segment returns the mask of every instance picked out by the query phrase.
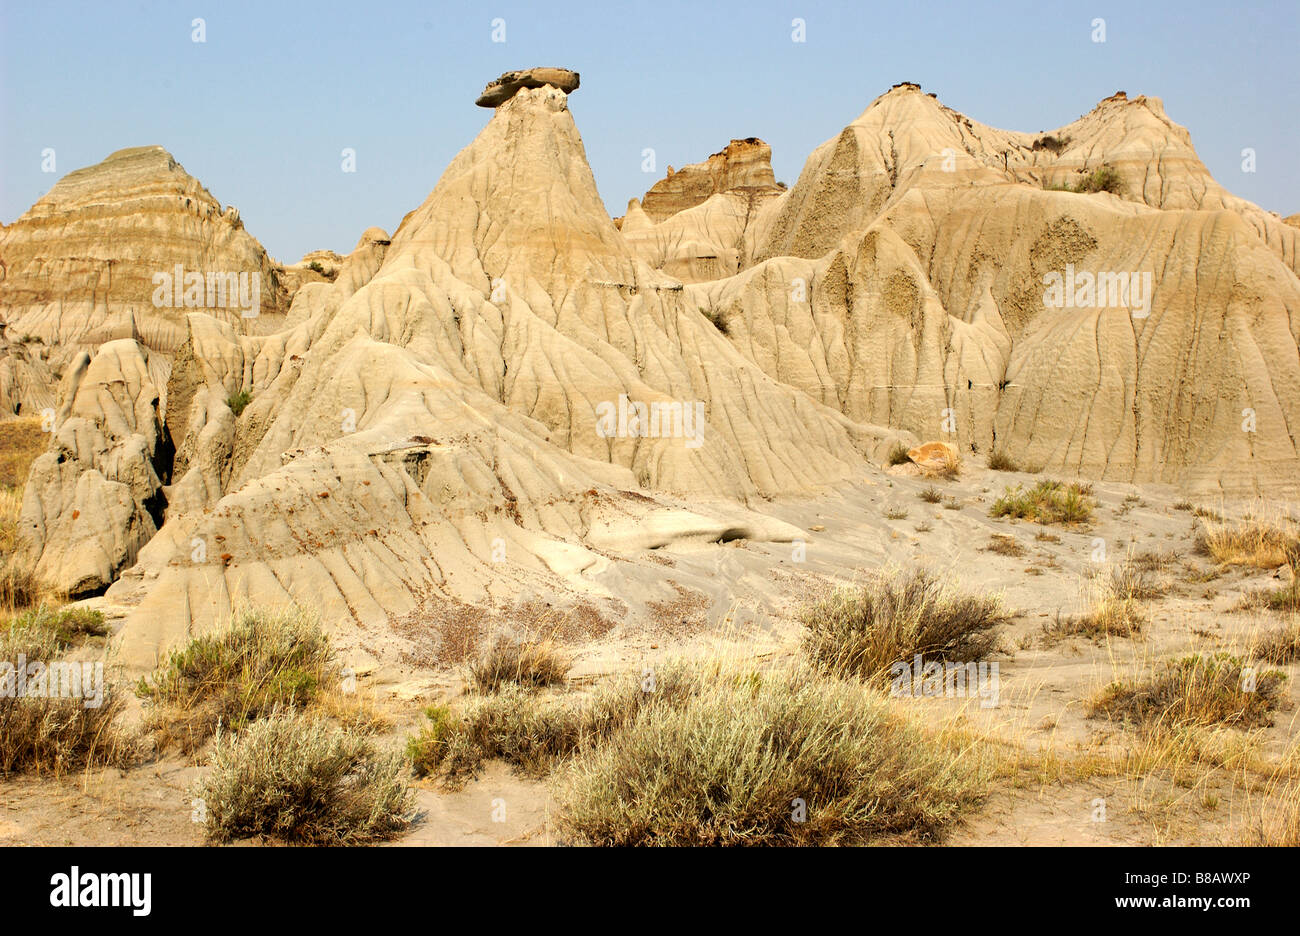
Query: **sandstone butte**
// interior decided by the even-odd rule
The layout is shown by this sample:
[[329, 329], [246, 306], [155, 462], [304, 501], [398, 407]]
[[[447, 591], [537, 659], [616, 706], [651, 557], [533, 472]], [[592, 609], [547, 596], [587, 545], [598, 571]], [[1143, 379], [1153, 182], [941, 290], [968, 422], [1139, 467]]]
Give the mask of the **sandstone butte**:
[[[683, 540], [790, 542], [808, 533], [760, 508], [777, 499], [811, 497], [878, 469], [893, 448], [941, 440], [969, 458], [1002, 448], [1060, 475], [1169, 485], [1209, 494], [1295, 494], [1300, 473], [1300, 285], [1296, 227], [1221, 188], [1157, 98], [1117, 95], [1050, 134], [1003, 131], [974, 122], [907, 82], [888, 91], [810, 156], [793, 188], [775, 186], [765, 144], [745, 139], [657, 184], [617, 227], [602, 203], [562, 86], [505, 76], [488, 89], [493, 116], [392, 235], [372, 227], [329, 272], [281, 296], [279, 269], [233, 217], [158, 147], [124, 151], [70, 175], [0, 236], [8, 273], [0, 288], [6, 406], [26, 412], [48, 399], [58, 414], [49, 450], [33, 464], [20, 517], [25, 554], [44, 582], [74, 595], [94, 595], [124, 621], [115, 639], [127, 669], [150, 668], [160, 652], [223, 620], [237, 602], [301, 602], [361, 633], [436, 601], [489, 605], [553, 583], [587, 594], [628, 596], [627, 580], [655, 549]], [[270, 287], [258, 317], [151, 306], [152, 272], [172, 266], [259, 271]], [[1142, 316], [1112, 305], [1046, 307], [1044, 277], [1067, 271], [1157, 273]], [[699, 445], [668, 434], [598, 433], [597, 410], [625, 398], [666, 408], [704, 403]], [[1105, 165], [1119, 174], [1116, 192], [1065, 191]]]

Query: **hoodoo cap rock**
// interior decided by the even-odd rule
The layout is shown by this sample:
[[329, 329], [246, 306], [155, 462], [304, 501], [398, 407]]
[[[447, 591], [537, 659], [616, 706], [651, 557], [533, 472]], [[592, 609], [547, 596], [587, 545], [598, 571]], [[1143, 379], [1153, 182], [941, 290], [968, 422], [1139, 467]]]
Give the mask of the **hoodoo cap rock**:
[[526, 70], [506, 72], [488, 84], [476, 101], [477, 106], [494, 108], [506, 102], [520, 90], [526, 88], [537, 88], [550, 85], [570, 94], [579, 87], [580, 76], [577, 72], [562, 68], [546, 67], [538, 67]]

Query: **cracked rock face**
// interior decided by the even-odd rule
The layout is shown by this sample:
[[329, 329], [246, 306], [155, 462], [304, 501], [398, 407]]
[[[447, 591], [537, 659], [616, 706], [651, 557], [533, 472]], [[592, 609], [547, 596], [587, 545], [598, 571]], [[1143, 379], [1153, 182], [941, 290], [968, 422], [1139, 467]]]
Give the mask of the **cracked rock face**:
[[497, 107], [509, 100], [522, 89], [535, 89], [550, 85], [568, 94], [579, 87], [579, 73], [567, 69], [551, 67], [538, 67], [525, 70], [507, 72], [489, 83], [476, 101], [477, 106], [491, 108]]

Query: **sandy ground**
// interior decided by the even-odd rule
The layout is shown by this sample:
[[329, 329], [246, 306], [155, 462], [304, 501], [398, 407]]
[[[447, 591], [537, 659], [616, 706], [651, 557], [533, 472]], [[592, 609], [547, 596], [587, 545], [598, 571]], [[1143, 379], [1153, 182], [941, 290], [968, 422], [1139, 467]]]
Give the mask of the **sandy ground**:
[[[669, 656], [725, 651], [767, 655], [797, 652], [800, 628], [794, 617], [800, 604], [832, 585], [884, 566], [926, 565], [970, 590], [1000, 592], [1016, 615], [1001, 637], [999, 706], [986, 710], [969, 701], [922, 699], [899, 701], [948, 715], [959, 705], [972, 725], [1032, 752], [1048, 749], [1070, 756], [1121, 744], [1121, 729], [1086, 717], [1084, 701], [1104, 684], [1143, 665], [1192, 652], [1241, 649], [1251, 636], [1283, 625], [1280, 612], [1235, 610], [1246, 591], [1282, 584], [1273, 572], [1218, 569], [1193, 551], [1196, 520], [1174, 490], [1097, 482], [1094, 492], [1099, 504], [1093, 523], [1072, 530], [990, 518], [988, 507], [1006, 485], [1036, 478], [971, 467], [956, 481], [929, 481], [895, 468], [814, 500], [779, 500], [750, 507], [809, 531], [805, 543], [683, 543], [609, 564], [596, 579], [536, 593], [556, 606], [588, 600], [610, 618], [597, 638], [575, 641], [573, 680], [583, 684]], [[1182, 786], [1165, 779], [1119, 778], [997, 784], [989, 800], [952, 835], [952, 844], [1229, 844], [1242, 841], [1251, 820], [1251, 796], [1227, 775]], [[200, 828], [190, 818], [189, 791], [204, 767], [166, 760], [129, 771], [102, 771], [55, 779], [22, 777], [0, 781], [0, 844], [193, 844], [201, 841]], [[553, 803], [545, 783], [517, 777], [505, 765], [493, 764], [463, 789], [450, 794], [425, 781], [416, 785], [419, 816], [399, 845], [554, 845]], [[1090, 576], [1130, 554], [1163, 553], [1166, 563], [1153, 574], [1166, 593], [1144, 604], [1149, 622], [1135, 638], [1048, 638], [1043, 626], [1091, 605]], [[459, 691], [456, 668], [430, 669], [408, 659], [379, 659], [359, 652], [352, 662], [364, 686], [395, 714], [388, 742], [397, 747], [418, 725], [420, 707]], [[1300, 692], [1300, 666], [1291, 665], [1284, 708], [1261, 737], [1260, 751], [1272, 761], [1296, 746]], [[1278, 515], [1279, 505], [1197, 503], [1234, 518], [1249, 510]], [[1013, 536], [1023, 554], [1008, 557], [985, 549], [996, 534]], [[946, 503], [929, 505], [918, 495], [933, 483]], [[621, 620], [609, 596], [627, 600]]]

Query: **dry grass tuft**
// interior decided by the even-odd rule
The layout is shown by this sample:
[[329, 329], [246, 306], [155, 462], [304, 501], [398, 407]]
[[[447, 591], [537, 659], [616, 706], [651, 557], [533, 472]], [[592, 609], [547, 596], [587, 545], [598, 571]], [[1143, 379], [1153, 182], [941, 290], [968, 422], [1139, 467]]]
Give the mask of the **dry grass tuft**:
[[1292, 783], [1279, 785], [1275, 781], [1272, 785], [1273, 800], [1272, 809], [1263, 815], [1256, 816], [1250, 827], [1244, 844], [1254, 846], [1300, 848], [1300, 784]]
[[804, 648], [814, 663], [833, 675], [875, 680], [885, 678], [894, 662], [911, 659], [917, 654], [936, 660], [972, 662], [986, 658], [998, 642], [991, 629], [1010, 620], [999, 597], [962, 594], [941, 584], [936, 575], [921, 569], [907, 573], [887, 572], [872, 577], [866, 584], [837, 590], [832, 595], [803, 609], [798, 617], [805, 627]]
[[987, 465], [992, 470], [1008, 472], [1020, 472], [1021, 468], [1014, 458], [1004, 451], [995, 450], [989, 456]]
[[1206, 519], [1197, 539], [1196, 549], [1199, 554], [1210, 556], [1221, 565], [1241, 565], [1270, 571], [1286, 564], [1294, 569], [1300, 562], [1300, 537], [1291, 522], [1273, 523], [1256, 518], [1236, 525]]
[[920, 465], [923, 475], [930, 478], [941, 478], [947, 480], [955, 480], [960, 477], [963, 465], [960, 455], [954, 451], [946, 451], [941, 464], [937, 466]]
[[1286, 626], [1264, 636], [1257, 642], [1252, 651], [1252, 656], [1270, 665], [1279, 666], [1287, 665], [1300, 661], [1300, 618], [1295, 618]]
[[890, 467], [909, 463], [910, 459], [909, 455], [910, 447], [901, 442], [897, 442], [890, 449], [887, 456], [887, 463]]
[[21, 499], [21, 491], [26, 482], [32, 462], [48, 447], [50, 437], [42, 428], [41, 417], [22, 417], [0, 420], [0, 489], [17, 489]]
[[0, 613], [13, 613], [37, 605], [42, 596], [29, 564], [18, 559], [18, 525], [23, 497], [23, 490], [32, 462], [46, 448], [49, 436], [42, 431], [40, 418], [19, 418], [0, 421]]
[[267, 834], [289, 842], [324, 845], [355, 845], [391, 838], [407, 827], [414, 802], [404, 777], [405, 765], [400, 755], [380, 755], [367, 737], [334, 725], [320, 716], [276, 710], [235, 736], [218, 731], [212, 756], [212, 768], [196, 790], [205, 812], [205, 832], [212, 841], [223, 841]]
[[[68, 661], [62, 658], [71, 645], [103, 619], [81, 612], [55, 612], [43, 608], [21, 615], [0, 628], [0, 750], [0, 776], [23, 771], [61, 773], [67, 770], [106, 765], [126, 766], [135, 756], [134, 740], [114, 724], [123, 706], [123, 698], [101, 668], [96, 672], [94, 662]], [[28, 671], [21, 694], [18, 683], [18, 668], [20, 664]], [[31, 664], [40, 664], [39, 671], [32, 671]]]
[[1117, 681], [1106, 687], [1090, 701], [1089, 717], [1126, 722], [1148, 728], [1177, 728], [1219, 726], [1242, 728], [1266, 727], [1272, 724], [1272, 712], [1279, 706], [1285, 675], [1274, 671], [1259, 673], [1245, 666], [1239, 658], [1226, 653], [1210, 655], [1194, 655], [1166, 663], [1163, 667], [1134, 679]]
[[504, 684], [513, 683], [529, 689], [563, 685], [572, 662], [550, 641], [530, 637], [498, 635], [468, 668], [468, 682], [482, 692], [498, 691]]
[[1050, 639], [1070, 636], [1082, 636], [1092, 639], [1114, 636], [1131, 637], [1139, 633], [1146, 622], [1146, 616], [1139, 605], [1164, 593], [1164, 589], [1152, 580], [1148, 563], [1137, 557], [1129, 556], [1122, 562], [1112, 567], [1108, 575], [1098, 575], [1094, 580], [1094, 593], [1092, 606], [1087, 614], [1062, 619], [1059, 615], [1053, 623], [1043, 628]]
[[994, 534], [983, 548], [983, 550], [1010, 557], [1019, 557], [1025, 555], [1025, 548], [1012, 536], [1004, 534]]

